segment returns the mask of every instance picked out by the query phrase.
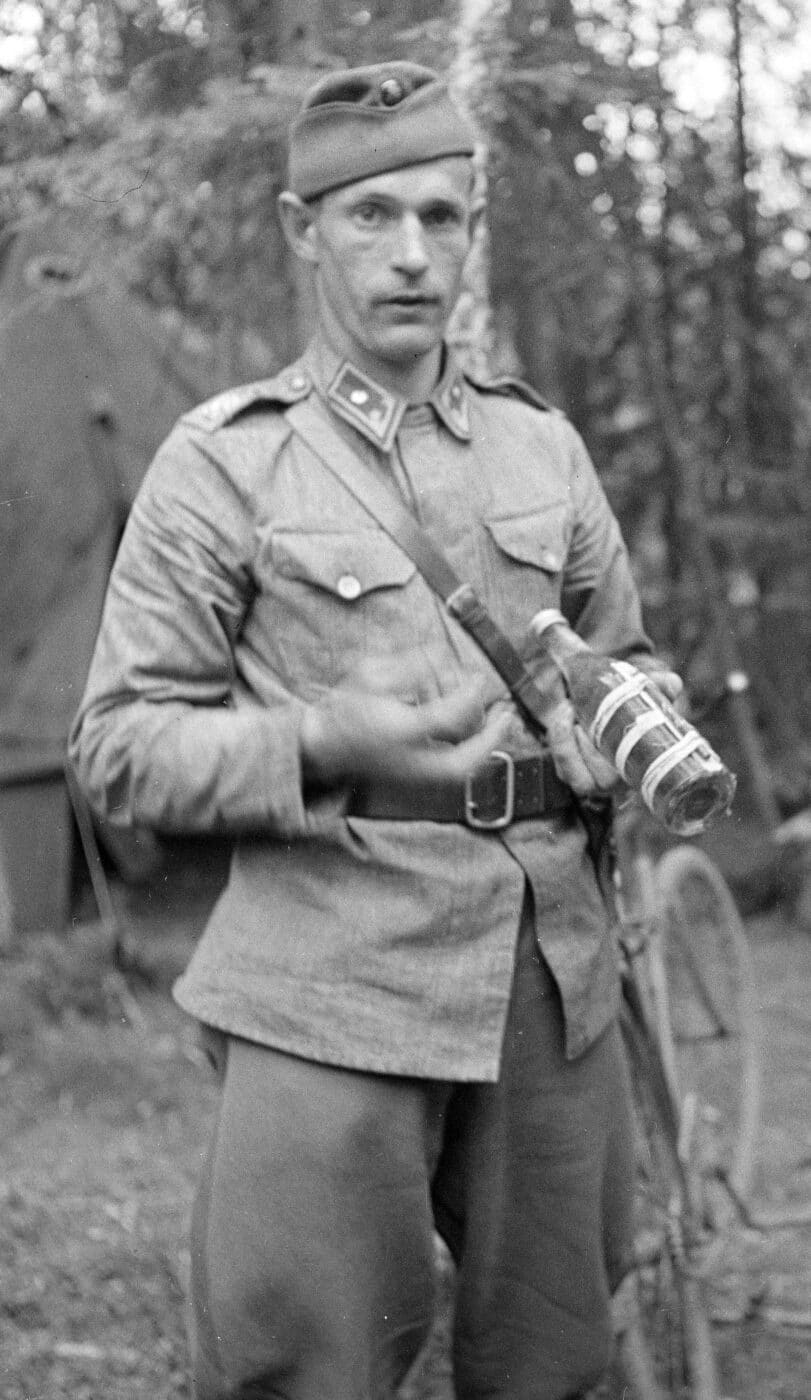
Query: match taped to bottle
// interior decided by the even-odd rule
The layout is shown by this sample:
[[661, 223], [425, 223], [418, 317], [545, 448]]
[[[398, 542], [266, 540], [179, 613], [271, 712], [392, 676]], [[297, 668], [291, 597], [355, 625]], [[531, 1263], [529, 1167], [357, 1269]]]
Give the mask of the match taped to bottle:
[[631, 752], [642, 737], [652, 729], [657, 728], [666, 720], [660, 709], [651, 709], [638, 716], [619, 744], [613, 762], [621, 777], [627, 781], [626, 764]]
[[[590, 725], [590, 736], [595, 745], [599, 747], [606, 727], [619, 708], [629, 700], [648, 691], [648, 677], [621, 662], [613, 662], [613, 669], [626, 677], [621, 683], [610, 691], [601, 702]], [[666, 722], [666, 716], [659, 708], [657, 712], [660, 722]]]
[[[699, 733], [695, 732], [685, 735], [669, 749], [652, 762], [642, 781], [640, 789], [643, 800], [649, 807], [652, 803], [656, 792], [665, 777], [688, 756], [700, 748], [707, 752], [707, 745]], [[718, 772], [722, 769], [721, 761], [712, 755], [716, 762]], [[709, 772], [714, 770], [708, 764], [704, 771]]]

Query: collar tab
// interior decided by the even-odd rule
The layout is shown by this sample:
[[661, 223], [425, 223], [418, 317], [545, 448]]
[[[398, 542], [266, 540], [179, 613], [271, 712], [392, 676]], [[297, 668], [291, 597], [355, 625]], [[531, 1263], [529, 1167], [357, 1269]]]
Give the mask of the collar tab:
[[463, 441], [470, 441], [471, 435], [468, 393], [462, 373], [455, 368], [442, 382], [431, 401], [440, 418], [453, 435]]
[[405, 401], [385, 389], [348, 361], [344, 361], [328, 388], [327, 399], [334, 411], [359, 431], [377, 447], [385, 452], [390, 452], [406, 407]]

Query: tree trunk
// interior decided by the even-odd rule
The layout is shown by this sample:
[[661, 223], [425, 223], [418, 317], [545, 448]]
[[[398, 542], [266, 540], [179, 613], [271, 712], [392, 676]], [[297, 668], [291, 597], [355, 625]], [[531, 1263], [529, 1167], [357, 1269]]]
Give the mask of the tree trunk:
[[[666, 59], [667, 29], [661, 21], [658, 25], [658, 54], [656, 72], [656, 115], [659, 156], [664, 178], [660, 228], [657, 251], [660, 294], [659, 298], [663, 378], [668, 394], [676, 398], [676, 358], [674, 332], [678, 317], [675, 290], [675, 275], [671, 228], [673, 193], [671, 174], [672, 142], [667, 122], [668, 96], [663, 74], [663, 65]], [[663, 441], [660, 486], [663, 504], [663, 529], [667, 544], [667, 573], [674, 596], [680, 596], [685, 583], [682, 551], [677, 545], [679, 534], [679, 472], [667, 442]], [[668, 616], [668, 641], [678, 652], [681, 641], [680, 617]]]
[[[480, 194], [483, 199], [486, 194], [490, 114], [487, 105], [498, 88], [498, 72], [504, 29], [510, 8], [510, 0], [462, 0], [459, 9], [457, 51], [451, 73], [451, 86], [456, 98], [478, 129], [481, 138], [476, 160]], [[483, 375], [515, 361], [508, 339], [494, 322], [490, 297], [490, 239], [486, 216], [479, 223], [466, 269], [462, 291], [449, 331], [449, 339], [469, 369]]]
[[260, 63], [303, 63], [322, 46], [325, 25], [323, 0], [272, 0], [272, 4], [260, 0], [208, 0], [209, 25], [212, 45], [218, 53], [244, 69]]
[[742, 378], [741, 395], [736, 406], [746, 427], [748, 455], [752, 455], [752, 445], [762, 441], [764, 426], [761, 422], [761, 397], [759, 386], [757, 337], [761, 319], [757, 271], [758, 254], [753, 195], [748, 186], [751, 163], [746, 131], [746, 102], [743, 67], [742, 0], [730, 0], [730, 14], [732, 30], [732, 65], [734, 81], [735, 170], [736, 188], [734, 200], [733, 220], [739, 237], [738, 277], [741, 318], [739, 345]]

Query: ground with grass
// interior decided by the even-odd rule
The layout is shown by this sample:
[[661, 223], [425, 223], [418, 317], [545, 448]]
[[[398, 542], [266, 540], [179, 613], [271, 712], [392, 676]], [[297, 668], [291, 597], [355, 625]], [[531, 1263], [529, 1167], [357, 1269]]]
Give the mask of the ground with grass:
[[[197, 1045], [194, 1027], [173, 1007], [166, 990], [194, 935], [194, 926], [169, 908], [124, 913], [127, 954], [119, 967], [111, 960], [108, 930], [82, 922], [68, 935], [21, 939], [0, 958], [0, 1393], [4, 1400], [177, 1400], [188, 1396], [183, 1321], [186, 1227], [192, 1192], [216, 1102], [215, 1081]], [[728, 1322], [716, 1328], [725, 1395], [741, 1400], [807, 1400], [811, 1392], [811, 1230], [786, 1225], [763, 1234], [740, 1229], [730, 1247], [725, 1279]], [[756, 1192], [759, 1204], [773, 1209], [811, 1198], [811, 1128], [807, 1114], [807, 1069], [811, 1030], [807, 993], [811, 972], [811, 938], [775, 914], [748, 924], [757, 964], [766, 1087]], [[441, 1351], [442, 1330], [421, 1380], [410, 1387], [409, 1400], [450, 1400], [447, 1362]]]

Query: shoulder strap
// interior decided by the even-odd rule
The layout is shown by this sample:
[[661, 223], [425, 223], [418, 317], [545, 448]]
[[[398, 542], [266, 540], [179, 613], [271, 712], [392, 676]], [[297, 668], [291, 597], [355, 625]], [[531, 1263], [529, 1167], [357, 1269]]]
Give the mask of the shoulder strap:
[[261, 405], [281, 411], [307, 396], [313, 390], [312, 380], [300, 362], [296, 362], [278, 375], [227, 389], [193, 408], [184, 417], [184, 422], [211, 433], [228, 426], [247, 410]]
[[557, 416], [565, 416], [560, 409], [551, 404], [529, 384], [521, 378], [507, 374], [486, 378], [478, 376], [466, 370], [463, 377], [483, 394], [494, 394], [506, 397], [514, 397], [542, 411], [551, 413]]
[[[318, 410], [311, 397], [293, 405], [284, 413], [287, 422], [316, 458], [356, 499], [413, 562], [431, 588], [443, 601], [447, 609], [474, 639], [508, 687], [522, 713], [536, 732], [544, 733], [544, 700], [522, 658], [491, 616], [471, 585], [461, 580], [445, 556], [433, 543], [410, 511], [379, 477], [353, 452], [337, 430]], [[325, 439], [329, 456], [322, 450]]]

